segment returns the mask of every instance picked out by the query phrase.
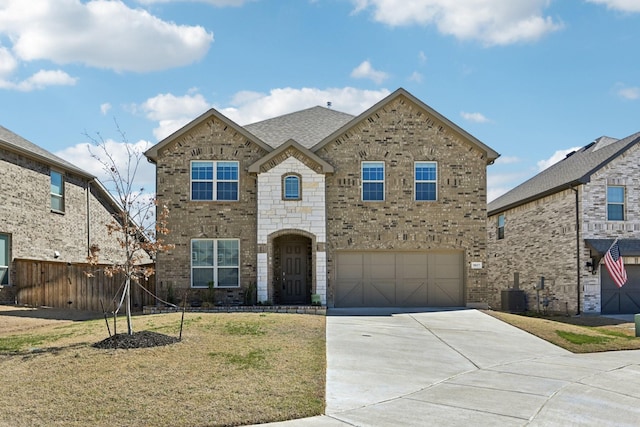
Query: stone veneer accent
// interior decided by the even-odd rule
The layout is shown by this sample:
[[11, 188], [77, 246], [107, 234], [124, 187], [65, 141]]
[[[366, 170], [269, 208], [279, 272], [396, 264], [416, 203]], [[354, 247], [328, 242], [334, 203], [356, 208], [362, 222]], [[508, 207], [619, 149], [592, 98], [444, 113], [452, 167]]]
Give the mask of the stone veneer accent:
[[[529, 309], [537, 310], [537, 292], [533, 289], [540, 277], [545, 276], [545, 290], [540, 292], [541, 308], [545, 297], [549, 300], [549, 311], [576, 314], [578, 307], [578, 279], [576, 255], [576, 231], [575, 194], [573, 190], [568, 189], [506, 211], [504, 239], [497, 240], [497, 214], [488, 218], [488, 231], [489, 282], [496, 289], [491, 306], [500, 307], [500, 290], [513, 286], [513, 272], [519, 272], [520, 288], [525, 290]], [[587, 313], [601, 313], [601, 299], [600, 274], [607, 274], [604, 265], [600, 264], [596, 274], [592, 274], [585, 265], [591, 258], [590, 249], [584, 245], [584, 239], [640, 238], [640, 148], [635, 146], [593, 174], [587, 184], [579, 186], [580, 273], [580, 311]], [[626, 191], [625, 221], [606, 221], [606, 197], [607, 185], [623, 185]], [[634, 265], [640, 262], [636, 257], [624, 257], [625, 265]]]
[[[269, 243], [269, 238], [274, 232], [281, 236], [284, 229], [293, 235], [302, 231], [313, 236], [314, 243], [326, 243], [326, 215], [325, 192], [325, 175], [319, 172], [319, 168], [312, 169], [308, 166], [309, 162], [300, 159], [299, 151], [292, 148], [285, 152], [291, 152], [292, 157], [281, 157], [278, 162], [269, 162], [272, 168], [257, 175], [258, 189], [258, 232], [257, 237], [259, 245]], [[320, 295], [322, 305], [326, 304], [326, 255], [324, 251], [317, 251], [317, 245], [312, 245], [313, 274], [312, 279], [312, 293]], [[269, 292], [269, 283], [274, 282], [273, 271], [273, 266], [269, 266], [267, 254], [263, 252], [258, 253], [257, 257], [259, 276], [257, 288], [258, 292], [258, 301], [264, 301], [273, 300], [272, 292]], [[292, 173], [298, 175], [301, 179], [301, 200], [282, 200], [282, 176]]]

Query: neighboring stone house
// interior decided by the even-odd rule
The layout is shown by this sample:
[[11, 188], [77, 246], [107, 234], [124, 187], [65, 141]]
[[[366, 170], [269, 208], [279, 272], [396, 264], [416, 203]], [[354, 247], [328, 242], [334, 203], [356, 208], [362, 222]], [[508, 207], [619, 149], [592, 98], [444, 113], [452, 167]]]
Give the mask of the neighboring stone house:
[[[513, 287], [514, 282], [518, 282], [520, 293], [525, 292], [527, 309], [569, 313], [640, 313], [640, 208], [640, 132], [620, 140], [602, 137], [589, 144], [488, 204], [488, 230], [489, 282], [501, 290]], [[621, 288], [614, 285], [601, 259], [616, 238], [620, 238], [619, 245], [629, 278], [628, 283]], [[495, 293], [492, 306], [502, 307], [502, 295], [508, 300], [511, 291]], [[540, 277], [544, 277], [544, 288], [540, 289]]]
[[176, 249], [157, 256], [157, 278], [159, 289], [204, 290], [212, 286], [218, 303], [250, 303], [251, 289], [256, 288], [258, 302], [278, 304], [320, 304], [339, 307], [368, 306], [446, 306], [485, 305], [493, 291], [487, 286], [486, 255], [486, 166], [499, 157], [497, 153], [401, 88], [356, 117], [320, 106], [241, 127], [212, 108], [147, 151], [148, 158], [157, 165], [157, 198], [169, 207], [169, 239]]
[[14, 259], [47, 260], [74, 263], [86, 263], [89, 247], [95, 243], [101, 248], [100, 259], [122, 259], [115, 237], [108, 236], [106, 224], [113, 219], [112, 214], [118, 211], [116, 203], [93, 175], [56, 156], [5, 128], [0, 126], [0, 209], [0, 285], [3, 289], [1, 300], [12, 302], [15, 280]]

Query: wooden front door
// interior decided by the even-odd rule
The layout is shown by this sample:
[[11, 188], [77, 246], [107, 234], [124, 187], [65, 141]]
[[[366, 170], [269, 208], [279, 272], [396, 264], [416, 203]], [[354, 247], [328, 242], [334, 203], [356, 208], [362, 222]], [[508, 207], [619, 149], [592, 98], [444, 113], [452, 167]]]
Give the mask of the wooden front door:
[[284, 241], [281, 247], [282, 264], [281, 299], [281, 303], [286, 304], [304, 304], [308, 303], [309, 298], [307, 286], [308, 272], [308, 246], [306, 241]]

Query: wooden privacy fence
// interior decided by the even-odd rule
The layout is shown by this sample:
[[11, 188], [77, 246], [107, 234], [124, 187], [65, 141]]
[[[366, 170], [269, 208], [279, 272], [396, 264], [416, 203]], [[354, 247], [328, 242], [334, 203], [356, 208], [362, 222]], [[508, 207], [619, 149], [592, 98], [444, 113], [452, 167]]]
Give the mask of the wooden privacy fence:
[[[18, 259], [15, 260], [16, 298], [18, 303], [33, 306], [43, 306], [88, 311], [102, 311], [101, 300], [106, 311], [112, 311], [114, 307], [114, 298], [118, 304], [121, 294], [124, 277], [121, 273], [110, 278], [99, 269], [103, 266], [92, 266], [88, 264]], [[132, 284], [131, 291], [132, 311], [142, 311], [144, 305], [155, 305], [156, 301], [151, 295], [136, 284]], [[146, 282], [140, 283], [153, 294], [155, 290], [155, 276], [151, 276]], [[94, 277], [88, 277], [85, 272], [94, 272]]]

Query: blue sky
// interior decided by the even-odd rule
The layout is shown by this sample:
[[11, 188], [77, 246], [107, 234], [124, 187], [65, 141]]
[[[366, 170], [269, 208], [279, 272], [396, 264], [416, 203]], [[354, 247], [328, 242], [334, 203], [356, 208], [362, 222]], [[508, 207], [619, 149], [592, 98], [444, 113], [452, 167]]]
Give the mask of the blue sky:
[[[603, 135], [622, 138], [640, 130], [640, 0], [300, 0], [128, 0], [124, 1], [36, 0], [0, 0], [0, 125], [100, 176], [99, 170], [88, 155], [86, 133], [106, 137], [114, 154], [124, 151], [114, 119], [133, 145], [147, 148], [213, 106], [242, 125], [331, 101], [333, 109], [357, 115], [401, 86], [500, 153], [502, 157], [488, 169], [488, 191], [490, 200], [529, 178], [573, 148], [582, 146]], [[153, 191], [153, 167], [145, 164], [139, 178], [147, 190]]]

